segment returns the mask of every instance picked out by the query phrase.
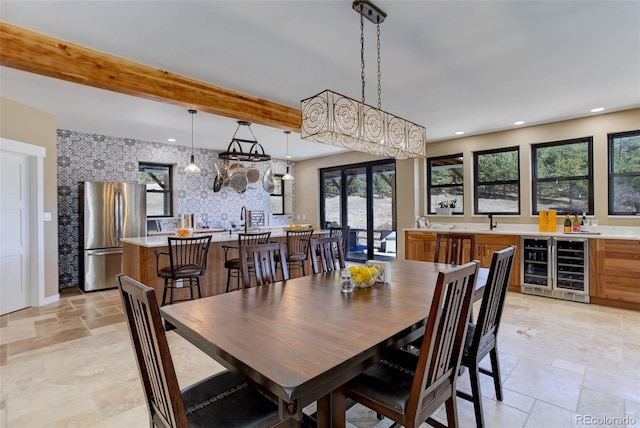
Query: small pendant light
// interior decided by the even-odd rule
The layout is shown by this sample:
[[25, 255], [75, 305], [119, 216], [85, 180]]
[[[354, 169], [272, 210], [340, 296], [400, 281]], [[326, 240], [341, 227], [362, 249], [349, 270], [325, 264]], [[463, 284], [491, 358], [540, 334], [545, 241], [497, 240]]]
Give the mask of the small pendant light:
[[286, 135], [286, 155], [287, 163], [286, 174], [282, 176], [282, 180], [294, 180], [294, 176], [290, 174], [289, 170], [290, 166], [290, 161], [291, 157], [288, 153], [289, 137], [290, 131], [283, 131]]
[[193, 116], [198, 112], [195, 110], [191, 109], [187, 111], [192, 115], [191, 134], [192, 151], [189, 165], [185, 168], [185, 172], [192, 173], [200, 173], [200, 169], [195, 163], [194, 150], [193, 135], [194, 137], [193, 124]]

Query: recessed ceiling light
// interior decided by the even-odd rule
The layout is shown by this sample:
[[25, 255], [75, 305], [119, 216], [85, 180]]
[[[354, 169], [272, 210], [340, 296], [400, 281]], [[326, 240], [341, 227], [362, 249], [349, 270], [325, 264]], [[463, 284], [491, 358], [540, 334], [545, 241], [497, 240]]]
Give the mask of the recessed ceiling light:
[[513, 125], [522, 125], [526, 123], [523, 121], [517, 121], [513, 123], [515, 124]]
[[458, 131], [454, 134], [457, 135], [463, 135], [464, 133], [464, 131]]
[[174, 138], [169, 138], [168, 141], [171, 142], [176, 142], [176, 139]]
[[591, 109], [591, 112], [594, 113], [600, 112], [604, 110], [604, 108], [602, 107], [597, 107], [599, 108], [595, 108]]
[[290, 159], [293, 157], [290, 155], [286, 155], [286, 159]]

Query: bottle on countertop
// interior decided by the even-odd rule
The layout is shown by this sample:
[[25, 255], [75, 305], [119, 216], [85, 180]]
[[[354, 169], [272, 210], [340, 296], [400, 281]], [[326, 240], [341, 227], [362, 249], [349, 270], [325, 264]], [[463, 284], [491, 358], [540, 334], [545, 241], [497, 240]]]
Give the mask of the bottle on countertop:
[[580, 232], [580, 220], [577, 214], [577, 212], [574, 216], [573, 223], [573, 232]]
[[588, 222], [586, 218], [586, 214], [584, 211], [582, 214], [582, 220], [580, 230], [582, 232], [587, 232], [588, 230]]
[[564, 230], [562, 230], [566, 233], [572, 232], [572, 223], [569, 215], [568, 213], [565, 217], [564, 224]]

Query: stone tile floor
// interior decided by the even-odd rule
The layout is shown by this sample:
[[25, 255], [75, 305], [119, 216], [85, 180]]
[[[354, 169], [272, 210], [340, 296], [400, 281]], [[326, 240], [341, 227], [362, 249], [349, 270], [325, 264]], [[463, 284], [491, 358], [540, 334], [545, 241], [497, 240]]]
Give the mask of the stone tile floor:
[[[640, 312], [510, 293], [507, 298], [499, 340], [499, 349], [505, 401], [497, 403], [490, 378], [481, 376], [486, 427], [554, 427], [598, 426], [631, 427], [640, 426]], [[39, 308], [30, 308], [0, 317], [0, 427], [147, 427], [148, 419], [136, 366], [117, 291], [111, 290], [84, 294], [75, 288], [63, 291], [59, 302]], [[180, 384], [186, 386], [223, 368], [172, 331], [168, 337]], [[347, 419], [350, 427], [389, 427], [390, 420], [377, 421], [374, 413], [359, 405], [348, 410]], [[461, 427], [475, 427], [475, 420], [471, 403], [457, 399]], [[469, 383], [466, 373], [459, 380], [459, 388], [467, 388]], [[445, 422], [442, 409], [435, 417]]]

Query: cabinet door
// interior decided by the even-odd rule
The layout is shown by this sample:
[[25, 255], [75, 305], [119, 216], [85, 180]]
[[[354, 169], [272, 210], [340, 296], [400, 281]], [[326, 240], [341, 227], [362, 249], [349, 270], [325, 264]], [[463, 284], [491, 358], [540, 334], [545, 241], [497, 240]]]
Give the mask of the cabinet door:
[[[519, 240], [519, 236], [510, 235], [476, 234], [476, 258], [481, 262], [481, 267], [490, 268], [494, 252], [502, 250], [512, 245], [518, 246]], [[520, 291], [520, 264], [519, 251], [516, 251], [509, 285], [511, 291]]]
[[408, 260], [429, 261], [433, 261], [435, 247], [434, 249], [435, 237], [434, 233], [416, 232], [406, 232], [405, 237], [405, 258]]

